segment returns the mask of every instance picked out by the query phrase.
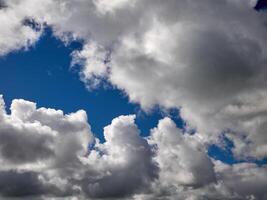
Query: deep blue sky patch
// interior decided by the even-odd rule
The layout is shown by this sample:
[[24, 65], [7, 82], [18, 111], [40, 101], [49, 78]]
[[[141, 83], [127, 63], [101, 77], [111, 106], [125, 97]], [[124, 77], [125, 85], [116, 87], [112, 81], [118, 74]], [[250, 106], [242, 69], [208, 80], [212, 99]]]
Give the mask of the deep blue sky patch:
[[258, 1], [255, 7], [256, 10], [266, 10], [267, 8], [267, 1], [265, 0], [258, 0]]

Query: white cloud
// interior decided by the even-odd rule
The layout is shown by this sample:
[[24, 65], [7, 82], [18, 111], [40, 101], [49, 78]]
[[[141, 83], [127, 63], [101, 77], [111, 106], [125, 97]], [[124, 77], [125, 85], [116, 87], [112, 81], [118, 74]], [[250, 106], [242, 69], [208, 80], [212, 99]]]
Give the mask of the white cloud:
[[[92, 136], [85, 112], [81, 110], [67, 115], [63, 111], [46, 108], [37, 108], [35, 103], [19, 99], [13, 100], [10, 114], [6, 113], [3, 99], [1, 96], [0, 103], [0, 197], [5, 199], [14, 198], [26, 199], [30, 198], [35, 199], [131, 199], [135, 200], [158, 199], [189, 199], [257, 199], [262, 200], [266, 198], [265, 189], [267, 184], [265, 175], [267, 169], [265, 165], [260, 167], [254, 164], [247, 163], [231, 165], [224, 164], [218, 161], [213, 161], [207, 156], [205, 147], [198, 136], [182, 132], [171, 119], [167, 118], [160, 120], [157, 127], [151, 130], [151, 136], [144, 138], [140, 136], [140, 131], [134, 121], [136, 116], [132, 115], [118, 117], [112, 120], [111, 124], [104, 128], [105, 143], [99, 143], [98, 139]], [[87, 146], [95, 141], [95, 146], [88, 151]]]
[[213, 169], [213, 164], [206, 154], [205, 149], [197, 139], [193, 136], [187, 134], [183, 135], [182, 131], [176, 127], [175, 123], [169, 118], [165, 118], [159, 122], [158, 127], [152, 130], [150, 141], [151, 145], [155, 145], [156, 151], [156, 155], [155, 159], [161, 169], [160, 174], [159, 183], [163, 185], [164, 187], [169, 188], [173, 186], [177, 186], [200, 187], [209, 183], [215, 181], [215, 175]]
[[[233, 135], [250, 144], [244, 151], [235, 151], [237, 156], [262, 158], [267, 155], [265, 150], [266, 138], [263, 133], [266, 116], [264, 111], [267, 107], [264, 103], [266, 99], [265, 69], [266, 61], [264, 56], [266, 52], [266, 29], [264, 25], [264, 18], [250, 7], [238, 1], [233, 2], [227, 1], [214, 2], [206, 1], [194, 3], [177, 1], [160, 9], [161, 13], [150, 15], [146, 29], [139, 29], [123, 36], [121, 45], [113, 52], [112, 59], [110, 77], [111, 82], [127, 93], [131, 101], [140, 103], [146, 110], [157, 104], [168, 108], [172, 107], [181, 108], [181, 114], [183, 118], [190, 126], [197, 128], [198, 132], [208, 140], [216, 140], [217, 135], [226, 130], [230, 130], [229, 134]], [[176, 8], [177, 12], [171, 11]], [[246, 138], [247, 142], [242, 139]]]
[[85, 45], [81, 51], [74, 51], [72, 54], [72, 67], [74, 67], [77, 65], [83, 66], [82, 67], [80, 74], [81, 80], [85, 83], [88, 88], [89, 89], [93, 89], [98, 86], [101, 82], [102, 79], [107, 77], [108, 73], [108, 65], [107, 63], [109, 58], [108, 51], [107, 53], [105, 49], [103, 49], [96, 44], [93, 43]]
[[[89, 196], [107, 198], [118, 198], [133, 194], [133, 193], [145, 191], [149, 188], [152, 181], [157, 178], [158, 168], [152, 159], [152, 151], [146, 140], [139, 135], [140, 133], [134, 122], [135, 116], [121, 116], [112, 120], [112, 124], [104, 128], [104, 134], [106, 142], [102, 144], [97, 143], [94, 150], [91, 151], [88, 157], [83, 159], [84, 162], [88, 169], [92, 169], [95, 174], [95, 179], [90, 180], [89, 176], [87, 182], [83, 185], [83, 189], [87, 192]], [[86, 177], [86, 173], [84, 177], [86, 181]]]
[[75, 186], [68, 184], [64, 178], [59, 176], [75, 166], [79, 156], [86, 155], [88, 144], [94, 140], [87, 122], [87, 117], [85, 112], [81, 110], [65, 116], [62, 111], [58, 110], [42, 108], [36, 108], [36, 104], [31, 102], [20, 99], [13, 100], [11, 106], [11, 113], [7, 115], [2, 95], [0, 101], [1, 114], [0, 129], [0, 174], [1, 178], [0, 187], [0, 195], [4, 197], [25, 197], [33, 195], [42, 195], [53, 194], [58, 196], [71, 194], [76, 190]]
[[[32, 21], [37, 13], [42, 15], [45, 8], [49, 1], [37, 1], [27, 0], [23, 1], [13, 0], [11, 1], [4, 1], [4, 7], [0, 9], [0, 22], [1, 26], [0, 37], [0, 55], [2, 56], [14, 50], [27, 49], [35, 43], [39, 38], [42, 32], [42, 25]], [[41, 5], [42, 3], [43, 7]]]
[[[99, 30], [88, 29], [95, 41], [104, 47], [111, 45], [113, 49], [110, 66], [106, 67], [85, 67], [82, 73], [87, 74], [88, 80], [92, 80], [91, 75], [101, 69], [102, 74], [113, 84], [128, 94], [131, 101], [140, 103], [144, 109], [149, 109], [155, 105], [171, 108], [172, 107], [181, 108], [181, 115], [188, 125], [196, 129], [208, 142], [216, 140], [219, 133], [229, 129], [229, 137], [235, 140], [235, 155], [240, 158], [253, 157], [260, 159], [266, 157], [266, 138], [263, 132], [266, 121], [265, 106], [266, 96], [265, 58], [266, 50], [266, 28], [264, 24], [265, 16], [253, 10], [249, 1], [232, 1], [222, 0], [218, 2], [205, 0], [200, 2], [180, 1], [168, 1], [163, 4], [159, 1], [137, 1], [134, 7], [129, 7], [115, 11], [112, 16], [102, 16], [101, 20], [96, 19], [95, 23], [99, 26], [106, 25], [101, 32], [108, 35], [99, 35]], [[129, 12], [133, 17], [132, 23], [128, 23], [126, 16]], [[118, 25], [114, 31], [111, 27], [117, 21]], [[125, 16], [125, 24], [120, 23], [121, 17]], [[250, 143], [246, 147], [242, 149], [242, 144]]]
[[97, 9], [101, 14], [112, 13], [116, 11], [116, 9], [122, 9], [126, 7], [131, 7], [135, 5], [136, 0], [115, 0], [111, 1], [107, 0], [93, 0], [94, 4], [95, 4]]
[[29, 102], [21, 99], [13, 101], [11, 105], [11, 115], [7, 115], [4, 109], [4, 103], [1, 96], [2, 106], [1, 112], [2, 114], [2, 119], [0, 123], [0, 147], [1, 151], [0, 155], [2, 167], [9, 167], [9, 164], [36, 164], [42, 166], [43, 162], [51, 159], [56, 160], [58, 155], [62, 159], [68, 159], [73, 156], [86, 153], [87, 145], [92, 139], [89, 125], [87, 123], [87, 117], [85, 112], [81, 110], [65, 116], [62, 111], [58, 110], [42, 108], [37, 109], [35, 103]]

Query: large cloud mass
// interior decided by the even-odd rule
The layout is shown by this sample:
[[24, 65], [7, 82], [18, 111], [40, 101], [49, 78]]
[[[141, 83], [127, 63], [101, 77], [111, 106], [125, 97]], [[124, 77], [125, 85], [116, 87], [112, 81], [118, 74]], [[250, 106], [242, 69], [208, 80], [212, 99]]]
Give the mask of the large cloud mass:
[[229, 165], [213, 160], [207, 156], [205, 147], [198, 136], [182, 133], [171, 119], [165, 118], [158, 122], [158, 126], [151, 130], [151, 135], [147, 138], [140, 137], [140, 132], [134, 121], [135, 115], [123, 116], [114, 119], [111, 124], [104, 128], [105, 143], [100, 143], [92, 134], [88, 125], [86, 113], [82, 110], [67, 115], [58, 110], [43, 108], [36, 108], [36, 104], [25, 100], [13, 100], [10, 114], [6, 114], [4, 102], [1, 96], [0, 123], [0, 198], [7, 199], [11, 198], [26, 199], [61, 199], [142, 199], [225, 199], [266, 199], [265, 189], [267, 185], [267, 166], [259, 166], [248, 163]]
[[[233, 141], [233, 152], [236, 159], [262, 159], [267, 157], [267, 103], [266, 61], [267, 42], [266, 13], [254, 10], [256, 0], [203, 0], [199, 1], [187, 0], [65, 0], [10, 0], [0, 2], [0, 56], [22, 48], [27, 49], [36, 42], [42, 33], [44, 26], [51, 26], [54, 35], [66, 43], [79, 38], [83, 43], [83, 50], [72, 52], [73, 64], [82, 65], [80, 73], [81, 79], [89, 89], [98, 86], [103, 79], [126, 93], [130, 101], [139, 103], [145, 111], [156, 105], [165, 108], [178, 108], [186, 126], [184, 131], [178, 130], [170, 119], [164, 119], [152, 130], [150, 138], [140, 138], [138, 129], [134, 123], [134, 116], [123, 116], [115, 119], [104, 131], [106, 142], [102, 144], [93, 138], [84, 110], [65, 116], [62, 111], [43, 108], [36, 109], [36, 104], [22, 100], [14, 100], [11, 106], [11, 114], [7, 114], [1, 97], [0, 122], [0, 158], [1, 170], [0, 193], [4, 196], [25, 196], [29, 195], [54, 196], [76, 196], [90, 198], [185, 199], [266, 199], [266, 166], [244, 163], [231, 166], [211, 160], [206, 153], [207, 145], [215, 142], [219, 143], [221, 134]], [[191, 128], [197, 132], [193, 135], [182, 134]], [[95, 147], [88, 151], [87, 146], [94, 143]], [[20, 189], [26, 183], [25, 190]], [[27, 189], [34, 187], [34, 192]]]
[[261, 159], [267, 156], [266, 136], [265, 132], [266, 122], [266, 51], [267, 37], [265, 24], [267, 18], [265, 12], [258, 12], [253, 8], [257, 1], [249, 0], [220, 0], [216, 1], [206, 0], [199, 1], [185, 0], [169, 0], [165, 1], [151, 0], [137, 0], [133, 1], [123, 0], [110, 1], [102, 0], [84, 1], [86, 0], [72, 1], [65, 0], [59, 1], [43, 0], [39, 1], [29, 0], [24, 1], [13, 0], [4, 2], [5, 7], [0, 10], [2, 23], [0, 47], [0, 53], [4, 54], [12, 50], [23, 47], [29, 47], [38, 37], [42, 31], [43, 24], [51, 25], [55, 35], [66, 42], [76, 38], [85, 42], [82, 50], [73, 52], [73, 64], [82, 64], [81, 78], [89, 88], [96, 87], [104, 79], [124, 91], [129, 97], [130, 101], [140, 103], [144, 109], [151, 109], [155, 104], [167, 108], [175, 107], [181, 109], [181, 114], [189, 127], [197, 130], [205, 142], [216, 141], [218, 135], [223, 132], [235, 143], [234, 153], [237, 158], [244, 159], [251, 157]]

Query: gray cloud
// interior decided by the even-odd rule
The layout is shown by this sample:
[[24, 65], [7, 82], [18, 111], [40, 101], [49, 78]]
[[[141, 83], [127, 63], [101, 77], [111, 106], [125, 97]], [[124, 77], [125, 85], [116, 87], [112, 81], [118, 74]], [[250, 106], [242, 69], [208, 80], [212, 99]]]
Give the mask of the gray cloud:
[[259, 167], [255, 164], [249, 163], [236, 164], [232, 166], [225, 165], [219, 161], [216, 165], [216, 171], [222, 182], [232, 193], [232, 194], [236, 196], [236, 199], [256, 199], [263, 200], [267, 198], [267, 195], [265, 189], [267, 185], [266, 177], [267, 167], [266, 165]]
[[30, 172], [26, 172], [6, 171], [1, 171], [0, 174], [0, 191], [2, 195], [6, 197], [11, 196], [16, 197], [20, 197], [43, 194], [45, 191], [45, 189], [38, 179], [38, 174]]
[[[94, 149], [90, 153], [88, 157], [82, 160], [89, 170], [84, 172], [82, 183], [83, 190], [91, 197], [104, 198], [117, 198], [127, 196], [139, 191], [147, 190], [153, 180], [157, 178], [158, 167], [152, 159], [153, 155], [151, 149], [146, 140], [139, 136], [140, 132], [134, 122], [135, 116], [121, 116], [112, 120], [112, 124], [104, 128], [104, 134], [106, 142], [102, 144], [97, 143]], [[91, 177], [93, 173], [95, 177]]]

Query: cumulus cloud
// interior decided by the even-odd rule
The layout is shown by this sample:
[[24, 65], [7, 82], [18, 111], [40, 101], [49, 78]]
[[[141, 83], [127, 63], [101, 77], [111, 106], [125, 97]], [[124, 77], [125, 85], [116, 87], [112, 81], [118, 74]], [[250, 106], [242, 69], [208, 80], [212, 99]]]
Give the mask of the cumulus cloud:
[[[1, 157], [4, 167], [6, 163], [16, 163], [20, 164], [35, 163], [38, 161], [45, 160], [55, 157], [59, 155], [63, 158], [65, 155], [67, 160], [68, 157], [75, 156], [85, 150], [91, 137], [90, 128], [87, 123], [87, 118], [86, 114], [83, 110], [65, 116], [62, 111], [58, 110], [42, 108], [37, 109], [35, 103], [29, 102], [21, 99], [13, 100], [11, 107], [11, 113], [9, 116], [2, 107], [2, 119], [0, 123], [1, 140], [0, 145], [1, 153]], [[65, 149], [61, 149], [61, 147], [68, 146], [69, 152]], [[2, 106], [4, 108], [4, 103], [1, 96]]]
[[[6, 0], [0, 2], [0, 22], [1, 26], [0, 37], [1, 37], [0, 44], [0, 56], [5, 55], [11, 51], [18, 50], [22, 48], [27, 49], [36, 42], [39, 38], [42, 32], [42, 25], [36, 23], [37, 28], [32, 27], [29, 23], [33, 18], [36, 13], [42, 13], [41, 8], [36, 2], [32, 1], [28, 1], [28, 0], [23, 3], [19, 1], [4, 1]], [[44, 5], [47, 4], [43, 1]]]
[[157, 154], [155, 158], [156, 162], [158, 163], [161, 170], [160, 173], [160, 184], [164, 185], [166, 184], [165, 188], [169, 188], [171, 184], [172, 185], [176, 185], [192, 187], [200, 187], [209, 183], [215, 181], [215, 176], [213, 168], [213, 164], [210, 159], [207, 155], [204, 148], [195, 137], [187, 134], [183, 135], [180, 129], [178, 129], [173, 121], [169, 118], [165, 118], [159, 122], [158, 127], [152, 130], [150, 141], [149, 139], [151, 145], [155, 145]]
[[164, 2], [156, 0], [137, 1], [117, 0], [112, 2], [104, 0], [80, 1], [17, 1], [13, 0], [6, 2], [7, 8], [1, 10], [1, 16], [12, 20], [11, 14], [16, 19], [7, 24], [1, 32], [4, 38], [10, 37], [11, 43], [6, 39], [0, 40], [4, 43], [0, 47], [2, 53], [33, 43], [28, 41], [35, 41], [39, 34], [30, 26], [23, 26], [22, 20], [26, 17], [30, 17], [40, 24], [47, 24], [53, 28], [54, 35], [66, 42], [75, 39], [80, 39], [85, 43], [82, 50], [73, 53], [73, 63], [82, 64], [81, 73], [81, 78], [90, 89], [95, 87], [104, 79], [125, 92], [129, 97], [130, 101], [139, 103], [146, 110], [158, 105], [167, 108], [180, 108], [182, 117], [190, 127], [196, 129], [206, 143], [216, 142], [219, 135], [223, 132], [227, 132], [227, 137], [231, 138], [235, 144], [234, 154], [237, 158], [244, 159], [251, 157], [261, 159], [267, 156], [266, 145], [267, 140], [265, 132], [266, 120], [266, 82], [265, 71], [266, 61], [266, 13], [254, 10], [257, 1], [225, 0], [213, 1], [209, 0], [197, 1], [180, 1], [169, 0]]
[[[139, 103], [145, 111], [156, 105], [165, 108], [178, 108], [188, 128], [197, 130], [193, 136], [178, 130], [170, 119], [164, 119], [153, 129], [149, 138], [142, 138], [132, 116], [123, 116], [115, 119], [104, 130], [106, 142], [101, 144], [92, 136], [85, 111], [80, 111], [67, 115], [63, 111], [44, 108], [37, 108], [35, 103], [22, 100], [14, 100], [11, 106], [11, 114], [6, 113], [4, 103], [1, 96], [0, 111], [0, 176], [5, 180], [12, 176], [7, 185], [14, 185], [14, 191], [0, 181], [0, 193], [4, 196], [44, 195], [71, 198], [105, 198], [166, 199], [265, 199], [265, 183], [266, 166], [244, 163], [231, 166], [211, 160], [206, 153], [208, 144], [218, 142], [221, 134], [233, 141], [233, 152], [236, 159], [261, 159], [267, 157], [267, 116], [266, 55], [267, 43], [266, 12], [258, 12], [253, 9], [257, 2], [253, 0], [204, 0], [200, 1], [184, 0], [136, 0], [132, 1], [124, 0], [109, 1], [105, 0], [24, 0], [0, 1], [0, 55], [4, 55], [14, 50], [29, 48], [37, 41], [46, 25], [51, 27], [54, 35], [67, 43], [78, 38], [84, 45], [81, 51], [72, 52], [73, 64], [81, 65], [81, 79], [90, 89], [100, 84], [103, 79], [126, 93], [130, 101]], [[21, 191], [24, 178], [36, 183], [36, 193]], [[95, 140], [97, 144], [88, 152], [87, 146]]]
[[[175, 107], [181, 109], [181, 116], [189, 126], [196, 129], [205, 141], [215, 140], [221, 132], [227, 131], [229, 136], [235, 141], [235, 155], [240, 158], [253, 157], [260, 159], [266, 157], [266, 140], [264, 128], [266, 118], [265, 111], [266, 92], [265, 71], [266, 61], [265, 57], [266, 51], [266, 29], [263, 16], [255, 11], [247, 4], [236, 1], [223, 1], [217, 2], [205, 1], [190, 3], [190, 1], [177, 1], [160, 9], [159, 15], [152, 18], [145, 28], [122, 36], [122, 45], [114, 51], [110, 76], [110, 81], [128, 94], [131, 101], [140, 103], [146, 110], [155, 105], [160, 105], [168, 108]], [[177, 12], [170, 10], [175, 8]], [[241, 145], [247, 143], [251, 145]]]
[[[266, 157], [266, 136], [265, 132], [266, 120], [265, 107], [266, 95], [266, 69], [266, 37], [265, 14], [256, 12], [250, 1], [232, 1], [222, 0], [217, 2], [205, 0], [200, 2], [184, 1], [168, 1], [163, 3], [159, 1], [138, 1], [133, 5], [100, 16], [119, 20], [126, 10], [130, 9], [129, 13], [134, 14], [132, 26], [126, 25], [118, 28], [118, 35], [113, 38], [99, 37], [99, 33], [92, 30], [92, 35], [96, 35], [95, 41], [105, 46], [109, 40], [113, 49], [110, 66], [106, 68], [110, 82], [128, 94], [131, 101], [140, 103], [144, 109], [149, 109], [156, 105], [160, 105], [169, 108], [175, 107], [180, 108], [182, 117], [190, 127], [195, 128], [207, 143], [216, 141], [219, 134], [226, 131], [229, 138], [235, 142], [235, 156], [242, 159], [252, 157], [259, 159]], [[91, 67], [95, 72], [88, 70], [83, 71], [91, 81], [91, 74], [98, 72]], [[114, 23], [107, 20], [108, 25]], [[97, 21], [101, 25], [102, 21]], [[109, 28], [104, 30], [109, 32]]]
[[10, 108], [11, 113], [7, 114], [5, 110], [5, 104], [1, 95], [0, 128], [0, 161], [1, 165], [0, 170], [1, 177], [0, 194], [4, 196], [28, 196], [48, 193], [52, 189], [56, 191], [63, 189], [63, 185], [57, 190], [56, 178], [52, 176], [58, 168], [66, 167], [61, 171], [67, 171], [68, 168], [73, 168], [79, 156], [85, 155], [87, 151], [87, 145], [92, 141], [93, 137], [90, 130], [90, 127], [87, 122], [87, 117], [85, 112], [81, 110], [65, 116], [62, 111], [58, 110], [42, 108], [37, 109], [35, 103], [26, 101], [21, 99], [13, 100]]
[[37, 108], [35, 103], [19, 99], [12, 100], [10, 115], [6, 111], [3, 99], [1, 96], [0, 111], [0, 197], [4, 199], [14, 198], [23, 199], [129, 199], [137, 200], [154, 199], [246, 199], [266, 199], [265, 189], [267, 185], [266, 179], [267, 165], [259, 166], [247, 163], [229, 165], [210, 159], [206, 152], [206, 146], [201, 143], [202, 139], [197, 136], [182, 132], [169, 117], [159, 121], [158, 126], [151, 130], [151, 135], [147, 138], [143, 138], [136, 124], [134, 115], [120, 116], [112, 120], [111, 124], [104, 128], [105, 143], [101, 143], [91, 133], [85, 112], [81, 110], [70, 114], [65, 114], [61, 111], [48, 108]]
[[[0, 185], [0, 195], [7, 197], [12, 197], [47, 196], [51, 195], [55, 197], [76, 195], [80, 195], [91, 198], [117, 198], [129, 196], [137, 192], [146, 191], [150, 185], [158, 176], [158, 167], [153, 159], [153, 153], [146, 139], [142, 138], [139, 130], [134, 122], [135, 117], [134, 115], [118, 117], [112, 121], [111, 125], [105, 127], [104, 132], [106, 142], [101, 144], [92, 135], [87, 119], [86, 113], [82, 110], [66, 115], [61, 110], [57, 110], [44, 108], [37, 108], [35, 103], [19, 99], [12, 100], [10, 115], [6, 113], [3, 99], [1, 96], [0, 147], [0, 160], [1, 164], [0, 171], [1, 180]], [[93, 145], [96, 140], [94, 148], [88, 149], [89, 144]]]
[[94, 43], [90, 43], [90, 44], [85, 45], [81, 51], [74, 51], [72, 54], [72, 61], [71, 66], [74, 67], [77, 65], [82, 66], [82, 70], [80, 72], [80, 76], [82, 81], [84, 82], [88, 89], [94, 89], [99, 86], [99, 85], [103, 79], [107, 78], [108, 74], [108, 72], [109, 52], [108, 52], [100, 46]]
[[135, 116], [121, 116], [114, 119], [110, 125], [104, 128], [104, 134], [106, 142], [102, 144], [97, 143], [94, 149], [90, 153], [88, 157], [84, 159], [85, 164], [90, 168], [94, 169], [96, 178], [87, 180], [83, 186], [84, 189], [90, 196], [106, 198], [124, 197], [139, 191], [147, 190], [153, 180], [157, 178], [158, 167], [152, 159], [153, 156], [152, 151], [146, 140], [139, 136], [140, 132], [134, 122]]

